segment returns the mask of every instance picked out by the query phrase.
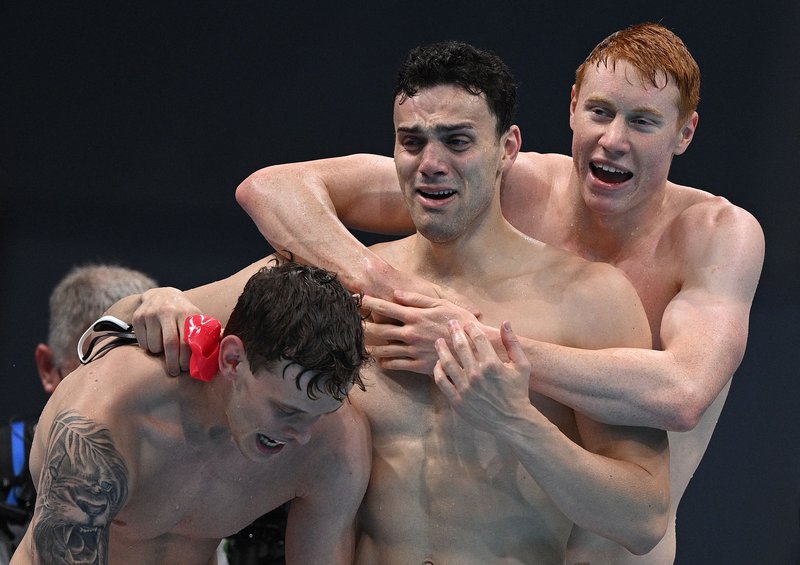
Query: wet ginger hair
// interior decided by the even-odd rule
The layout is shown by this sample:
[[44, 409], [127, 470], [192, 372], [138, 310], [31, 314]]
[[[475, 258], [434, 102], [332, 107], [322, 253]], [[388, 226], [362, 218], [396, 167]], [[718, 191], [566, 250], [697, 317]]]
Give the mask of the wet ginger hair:
[[617, 60], [625, 60], [637, 69], [643, 84], [647, 82], [659, 88], [659, 73], [666, 73], [667, 84], [673, 80], [680, 94], [677, 103], [679, 112], [678, 123], [682, 124], [698, 107], [700, 96], [700, 73], [698, 65], [681, 39], [671, 31], [659, 24], [651, 23], [642, 23], [617, 31], [600, 42], [576, 70], [575, 88], [578, 93], [588, 68], [597, 67], [602, 64], [613, 69]]

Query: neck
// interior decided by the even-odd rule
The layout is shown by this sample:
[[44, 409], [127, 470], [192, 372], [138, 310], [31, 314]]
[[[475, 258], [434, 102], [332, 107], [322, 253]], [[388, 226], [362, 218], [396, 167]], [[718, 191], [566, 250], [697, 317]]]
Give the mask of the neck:
[[215, 378], [208, 382], [197, 381], [202, 405], [198, 407], [201, 412], [195, 415], [206, 432], [209, 438], [214, 439], [222, 435], [228, 436], [228, 424], [227, 409], [231, 392], [231, 382], [218, 374]]
[[572, 216], [575, 220], [568, 228], [570, 245], [573, 251], [590, 260], [598, 260], [614, 264], [620, 260], [654, 228], [665, 205], [666, 194], [663, 190], [633, 207], [620, 212], [592, 209], [586, 204], [579, 189], [568, 190], [569, 205], [573, 211]]
[[419, 233], [413, 236], [411, 251], [409, 257], [413, 265], [412, 269], [422, 277], [437, 283], [451, 286], [452, 281], [469, 282], [477, 284], [486, 277], [496, 273], [498, 263], [515, 255], [517, 247], [527, 238], [504, 219], [498, 211], [490, 211], [483, 220], [453, 239], [441, 242], [431, 241]]

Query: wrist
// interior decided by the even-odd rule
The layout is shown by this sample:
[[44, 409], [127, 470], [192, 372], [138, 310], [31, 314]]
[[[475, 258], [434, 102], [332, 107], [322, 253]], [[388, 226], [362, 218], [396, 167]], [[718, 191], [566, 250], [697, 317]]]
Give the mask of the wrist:
[[359, 292], [387, 300], [392, 300], [395, 288], [398, 288], [397, 282], [400, 277], [400, 273], [388, 263], [378, 256], [369, 251], [361, 263], [360, 272], [356, 274], [357, 280], [353, 281], [353, 288], [357, 289]]

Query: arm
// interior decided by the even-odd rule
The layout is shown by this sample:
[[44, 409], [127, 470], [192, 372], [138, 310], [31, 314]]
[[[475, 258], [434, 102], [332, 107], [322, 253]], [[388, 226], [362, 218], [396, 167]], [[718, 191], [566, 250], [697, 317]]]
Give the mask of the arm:
[[[532, 387], [538, 392], [555, 399], [599, 421], [621, 425], [644, 426], [675, 431], [689, 431], [695, 427], [704, 413], [728, 382], [740, 363], [746, 346], [749, 314], [764, 257], [764, 238], [759, 225], [750, 214], [729, 205], [718, 215], [698, 221], [685, 231], [695, 234], [685, 253], [686, 274], [680, 290], [666, 307], [661, 320], [660, 332], [661, 350], [625, 347], [594, 349], [579, 349], [519, 337], [532, 367]], [[363, 305], [387, 318], [396, 320], [397, 324], [369, 325], [370, 333], [388, 344], [371, 348], [385, 369], [409, 370], [429, 374], [437, 360], [432, 345], [436, 338], [446, 336], [441, 319], [456, 319], [463, 323], [473, 318], [470, 313], [444, 300], [434, 300], [408, 293], [395, 296], [396, 304], [370, 298], [366, 298]], [[502, 348], [499, 330], [484, 325], [480, 328], [488, 335], [498, 351]]]
[[69, 564], [77, 562], [109, 563], [109, 533], [112, 520], [126, 503], [130, 487], [128, 469], [108, 430], [98, 422], [70, 409], [57, 414], [53, 421], [41, 460], [37, 467], [42, 470], [38, 475], [36, 510], [19, 555], [14, 557], [22, 564], [25, 552], [30, 551], [29, 561], [39, 564]]
[[668, 450], [666, 434], [659, 430], [605, 426], [575, 414], [582, 446], [571, 440], [530, 402], [528, 395], [530, 367], [520, 344], [506, 321], [501, 328], [501, 337], [509, 362], [503, 364], [486, 336], [475, 324], [469, 324], [464, 331], [456, 321], [450, 324], [456, 360], [443, 338], [436, 341], [440, 360], [434, 369], [434, 380], [454, 409], [469, 423], [492, 434], [513, 448], [520, 462], [566, 516], [580, 526], [620, 543], [634, 553], [644, 554], [655, 546], [666, 532], [669, 503]]
[[392, 158], [374, 155], [354, 155], [345, 157], [267, 167], [252, 174], [240, 184], [236, 191], [237, 201], [251, 217], [263, 235], [277, 251], [290, 253], [298, 261], [319, 266], [338, 273], [344, 285], [354, 291], [390, 298], [393, 288], [409, 288], [435, 296], [432, 285], [396, 270], [358, 241], [345, 226], [367, 231], [396, 234], [413, 232], [414, 228], [402, 197]]
[[151, 289], [141, 294], [127, 297], [114, 304], [106, 313], [113, 315], [122, 320], [130, 320], [140, 346], [153, 353], [164, 353], [169, 374], [174, 376], [189, 368], [190, 350], [183, 340], [184, 320], [190, 315], [201, 313], [217, 318], [224, 327], [248, 279], [260, 269], [275, 262], [275, 256], [269, 256], [248, 266], [227, 278], [185, 291], [169, 287]]
[[326, 431], [334, 430], [337, 436], [324, 438], [326, 447], [318, 447], [320, 459], [306, 467], [311, 470], [309, 490], [301, 494], [291, 502], [285, 535], [287, 565], [351, 565], [354, 560], [356, 540], [355, 527], [356, 514], [368, 484], [371, 464], [371, 447], [368, 423], [354, 408], [348, 405], [340, 409], [334, 417], [341, 418], [338, 422], [343, 424], [342, 428], [325, 422]]
[[665, 309], [660, 326], [661, 350], [615, 348], [593, 351], [565, 348], [522, 339], [526, 353], [532, 362], [532, 386], [538, 391], [602, 421], [628, 425], [641, 425], [676, 431], [688, 431], [695, 427], [706, 410], [726, 385], [741, 362], [746, 347], [749, 314], [764, 258], [764, 239], [760, 226], [750, 214], [728, 204], [716, 214], [703, 213], [701, 218], [687, 218], [689, 225], [685, 231], [690, 234], [684, 253], [686, 270], [681, 288]]

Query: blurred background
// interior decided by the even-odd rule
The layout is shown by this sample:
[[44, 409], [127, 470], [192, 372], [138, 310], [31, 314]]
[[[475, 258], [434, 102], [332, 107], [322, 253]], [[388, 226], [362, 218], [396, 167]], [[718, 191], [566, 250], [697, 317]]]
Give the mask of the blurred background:
[[[396, 69], [406, 52], [417, 44], [457, 38], [494, 51], [507, 61], [521, 83], [518, 122], [523, 131], [523, 150], [569, 153], [568, 102], [575, 68], [601, 38], [632, 23], [657, 20], [681, 36], [698, 61], [703, 75], [699, 129], [688, 152], [675, 160], [670, 179], [714, 192], [751, 211], [761, 222], [767, 238], [767, 256], [751, 319], [749, 346], [712, 442], [678, 512], [678, 564], [800, 563], [800, 375], [792, 353], [800, 340], [800, 243], [797, 163], [800, 156], [800, 5], [795, 1], [709, 3], [681, 2], [502, 2], [302, 3], [282, 2], [36, 3], [13, 0], [0, 7], [3, 80], [0, 171], [0, 417], [38, 413], [46, 401], [34, 368], [35, 344], [46, 339], [47, 299], [53, 286], [73, 264], [113, 262], [144, 271], [164, 285], [186, 288], [221, 278], [271, 251], [234, 199], [234, 188], [249, 174], [261, 166], [362, 152], [392, 154], [391, 92]], [[367, 243], [377, 237], [358, 234]]]

